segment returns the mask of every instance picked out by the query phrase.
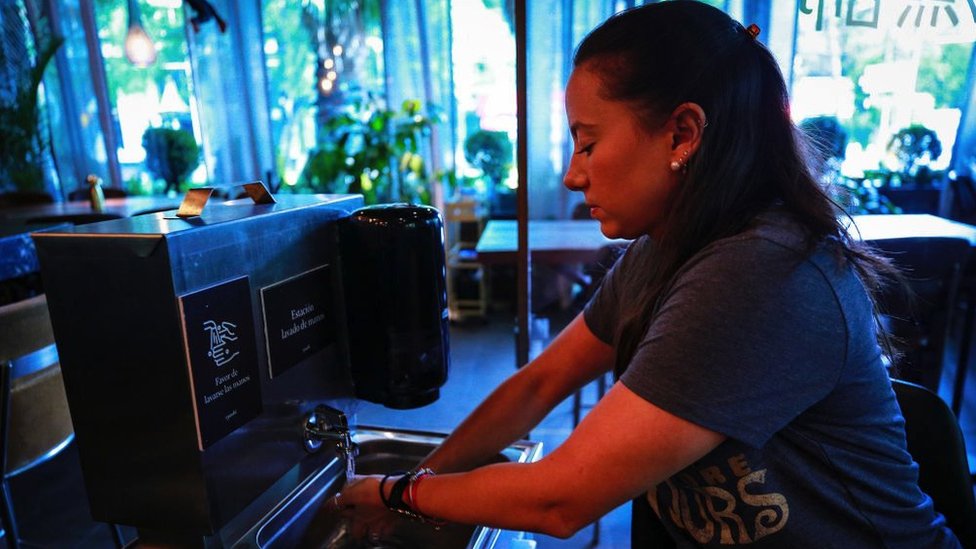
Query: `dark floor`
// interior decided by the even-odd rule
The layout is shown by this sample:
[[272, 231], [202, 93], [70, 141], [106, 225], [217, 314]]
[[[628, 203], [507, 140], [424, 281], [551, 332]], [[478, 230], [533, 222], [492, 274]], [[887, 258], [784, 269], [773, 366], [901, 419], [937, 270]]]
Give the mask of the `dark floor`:
[[[358, 423], [444, 432], [450, 431], [499, 383], [514, 371], [514, 349], [513, 320], [507, 315], [493, 317], [484, 323], [474, 322], [451, 326], [452, 371], [438, 401], [424, 408], [413, 410], [390, 410], [368, 403], [361, 403], [356, 411]], [[89, 548], [112, 547], [108, 526], [91, 522], [80, 474], [76, 447], [72, 444], [54, 459], [13, 479], [14, 505], [22, 526], [21, 537], [33, 546], [59, 548]], [[531, 435], [531, 439], [543, 442], [544, 449], [551, 450], [567, 437], [572, 427], [572, 407], [568, 400], [558, 407]], [[625, 505], [600, 520], [600, 547], [629, 547], [629, 505]], [[970, 366], [967, 393], [970, 397], [961, 414], [961, 421], [969, 448], [972, 462], [976, 462], [976, 377]], [[594, 529], [591, 525], [566, 541], [540, 535], [532, 536], [538, 549], [592, 547]], [[948, 399], [951, 378], [954, 374], [954, 351], [951, 346], [941, 393]], [[586, 390], [585, 401], [591, 403], [596, 399], [595, 386]]]

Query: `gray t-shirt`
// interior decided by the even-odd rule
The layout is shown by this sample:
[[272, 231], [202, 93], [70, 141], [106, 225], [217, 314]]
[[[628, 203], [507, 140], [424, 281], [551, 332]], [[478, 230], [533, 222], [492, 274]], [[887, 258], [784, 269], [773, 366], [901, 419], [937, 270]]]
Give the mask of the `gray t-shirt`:
[[[648, 499], [679, 547], [747, 545], [754, 547], [902, 547], [908, 549], [960, 546], [928, 499], [917, 487], [917, 469], [906, 449], [903, 420], [876, 342], [871, 302], [860, 280], [826, 243], [807, 253], [801, 228], [784, 213], [771, 210], [744, 232], [712, 243], [689, 260], [673, 278], [635, 354], [619, 380], [629, 389], [661, 409], [729, 437], [719, 447], [651, 491]], [[622, 306], [635, 296], [640, 272], [655, 259], [654, 245], [646, 236], [634, 242], [610, 272], [584, 312], [587, 327], [601, 340], [612, 344]]]

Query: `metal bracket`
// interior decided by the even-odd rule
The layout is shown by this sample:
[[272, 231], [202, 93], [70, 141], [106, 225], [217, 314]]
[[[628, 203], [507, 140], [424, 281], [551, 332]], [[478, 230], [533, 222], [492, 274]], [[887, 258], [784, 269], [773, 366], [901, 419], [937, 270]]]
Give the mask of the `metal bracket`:
[[[224, 187], [204, 187], [189, 189], [182, 202], [176, 215], [178, 218], [184, 218], [197, 217], [201, 215], [204, 208], [215, 189], [220, 188], [233, 188], [237, 185]], [[277, 202], [263, 182], [259, 181], [243, 184], [244, 190], [251, 199], [254, 204], [272, 204]]]

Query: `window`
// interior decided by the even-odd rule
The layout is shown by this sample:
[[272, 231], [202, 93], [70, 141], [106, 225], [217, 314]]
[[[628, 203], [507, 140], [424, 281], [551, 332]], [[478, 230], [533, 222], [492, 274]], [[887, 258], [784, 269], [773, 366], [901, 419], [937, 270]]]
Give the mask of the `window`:
[[269, 91], [270, 112], [276, 171], [288, 187], [298, 184], [310, 154], [324, 137], [320, 130], [325, 121], [370, 96], [383, 96], [382, 65], [383, 42], [380, 36], [378, 2], [327, 2], [321, 0], [299, 3], [282, 0], [266, 0], [263, 4], [263, 44]]
[[898, 171], [900, 162], [888, 151], [889, 140], [898, 132], [911, 126], [922, 126], [934, 131], [941, 143], [941, 153], [928, 164], [932, 170], [943, 170], [948, 166], [967, 93], [965, 86], [973, 38], [973, 15], [966, 1], [928, 2], [875, 2], [806, 2], [798, 15], [798, 35], [793, 67], [793, 116], [797, 121], [818, 116], [836, 117], [849, 137], [842, 174], [858, 178], [880, 169]]
[[[513, 213], [514, 204], [513, 197], [504, 195], [517, 185], [513, 155], [495, 154], [506, 150], [513, 151], [517, 131], [515, 65], [515, 44], [511, 15], [506, 13], [502, 2], [486, 2], [482, 0], [454, 0], [452, 4], [452, 19], [453, 31], [456, 36], [479, 36], [479, 40], [455, 40], [453, 44], [454, 80], [454, 92], [457, 109], [457, 133], [459, 137], [456, 152], [460, 192], [473, 194], [488, 202], [496, 212]], [[474, 162], [466, 160], [466, 148], [471, 151], [467, 154]]]
[[[141, 21], [157, 52], [156, 62], [148, 67], [136, 67], [125, 56], [124, 47], [128, 25], [128, 10], [125, 2], [118, 0], [96, 0], [95, 13], [110, 102], [113, 107], [112, 122], [123, 184], [126, 190], [133, 194], [149, 194], [162, 192], [166, 184], [145, 169], [147, 152], [143, 147], [143, 135], [149, 127], [165, 127], [190, 133], [198, 144], [201, 140], [200, 128], [193, 107], [192, 78], [187, 48], [184, 13], [181, 0], [148, 0], [138, 3], [142, 13]], [[205, 183], [208, 177], [202, 162], [189, 179], [194, 183]]]

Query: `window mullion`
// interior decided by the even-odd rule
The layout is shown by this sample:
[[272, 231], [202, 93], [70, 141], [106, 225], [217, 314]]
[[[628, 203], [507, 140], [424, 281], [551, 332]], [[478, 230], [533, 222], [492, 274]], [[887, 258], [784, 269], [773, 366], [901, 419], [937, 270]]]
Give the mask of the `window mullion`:
[[110, 181], [112, 187], [122, 188], [122, 182], [120, 166], [117, 153], [118, 149], [113, 128], [105, 68], [96, 26], [94, 7], [92, 0], [80, 0], [79, 5], [85, 35], [89, 66], [98, 112], [99, 122], [105, 147]]

